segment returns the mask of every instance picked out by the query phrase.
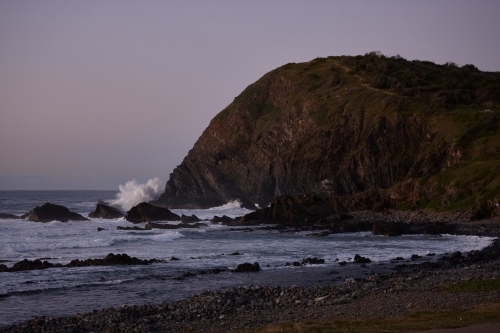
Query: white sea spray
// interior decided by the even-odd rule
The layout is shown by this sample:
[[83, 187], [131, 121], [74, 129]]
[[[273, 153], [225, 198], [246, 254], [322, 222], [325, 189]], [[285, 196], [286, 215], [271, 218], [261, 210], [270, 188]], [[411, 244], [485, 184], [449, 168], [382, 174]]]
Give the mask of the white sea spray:
[[128, 210], [132, 207], [142, 202], [147, 202], [158, 198], [161, 193], [162, 187], [162, 181], [157, 177], [148, 180], [145, 184], [139, 184], [135, 179], [126, 182], [125, 185], [119, 185], [119, 190], [120, 192], [116, 194], [116, 199], [111, 202], [114, 205], [120, 205], [123, 209]]

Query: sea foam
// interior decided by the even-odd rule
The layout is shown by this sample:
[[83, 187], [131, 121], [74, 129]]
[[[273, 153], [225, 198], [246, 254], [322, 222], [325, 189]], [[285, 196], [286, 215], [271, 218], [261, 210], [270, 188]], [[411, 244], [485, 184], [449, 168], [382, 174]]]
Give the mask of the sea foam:
[[162, 187], [162, 183], [158, 177], [150, 179], [144, 184], [139, 184], [135, 179], [127, 182], [123, 185], [119, 185], [119, 192], [116, 196], [117, 198], [110, 203], [121, 206], [123, 209], [128, 210], [132, 207], [142, 202], [147, 202], [156, 199], [160, 194]]

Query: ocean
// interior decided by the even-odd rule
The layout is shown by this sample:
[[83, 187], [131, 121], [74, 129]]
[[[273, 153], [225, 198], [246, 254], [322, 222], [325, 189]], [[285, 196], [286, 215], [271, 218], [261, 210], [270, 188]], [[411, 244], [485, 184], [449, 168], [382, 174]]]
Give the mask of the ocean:
[[[238, 285], [258, 285], [307, 286], [339, 282], [353, 274], [368, 274], [373, 271], [383, 272], [389, 268], [383, 265], [396, 257], [410, 258], [414, 253], [423, 256], [429, 253], [441, 254], [462, 251], [479, 250], [489, 245], [493, 239], [488, 237], [443, 235], [444, 236], [408, 235], [392, 238], [362, 233], [348, 233], [319, 237], [308, 236], [306, 232], [281, 232], [274, 230], [262, 230], [257, 227], [228, 227], [208, 222], [215, 215], [240, 216], [250, 212], [235, 202], [231, 202], [223, 206], [200, 210], [173, 209], [176, 214], [196, 215], [205, 221], [207, 226], [196, 229], [133, 231], [117, 230], [117, 226], [134, 226], [123, 219], [39, 223], [16, 219], [12, 220], [0, 219], [0, 262], [10, 267], [15, 263], [24, 259], [32, 260], [42, 258], [50, 262], [66, 264], [75, 259], [103, 258], [110, 253], [124, 253], [142, 259], [161, 259], [167, 262], [143, 266], [122, 266], [63, 268], [16, 272], [0, 272], [0, 326], [23, 321], [39, 316], [56, 316], [69, 315], [109, 307], [174, 301], [208, 290], [222, 289]], [[116, 199], [118, 191], [0, 191], [0, 213], [22, 214], [46, 202], [59, 204], [85, 216], [94, 209], [99, 200], [110, 202]], [[373, 261], [365, 268], [338, 265], [338, 261], [352, 262], [355, 253], [369, 258]], [[258, 262], [262, 270], [257, 273], [233, 273], [232, 269], [244, 262]], [[300, 266], [286, 265], [310, 257], [324, 259], [326, 264]], [[215, 267], [224, 270], [218, 274], [210, 273]], [[171, 260], [173, 256], [180, 260]]]

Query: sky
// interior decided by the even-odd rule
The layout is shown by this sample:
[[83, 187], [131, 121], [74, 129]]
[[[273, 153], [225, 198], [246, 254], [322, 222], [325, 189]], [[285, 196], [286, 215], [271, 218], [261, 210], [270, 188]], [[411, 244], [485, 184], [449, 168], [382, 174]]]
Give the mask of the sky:
[[473, 64], [483, 71], [500, 71], [500, 1], [421, 0], [417, 1], [292, 1], [188, 1], [76, 0], [72, 1], [0, 0], [0, 190], [59, 190], [118, 189], [119, 185], [133, 179], [141, 183], [157, 176], [165, 183], [173, 170], [183, 159], [214, 116], [228, 105], [244, 88], [275, 68], [287, 63], [308, 61], [320, 56], [357, 55], [376, 50], [390, 56], [398, 54], [407, 59], [427, 60], [442, 64], [451, 60], [459, 65]]

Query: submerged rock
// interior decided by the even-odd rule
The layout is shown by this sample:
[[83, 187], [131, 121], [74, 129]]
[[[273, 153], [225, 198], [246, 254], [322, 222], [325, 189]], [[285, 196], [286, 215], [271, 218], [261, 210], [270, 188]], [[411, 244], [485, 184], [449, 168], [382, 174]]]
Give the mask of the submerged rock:
[[128, 221], [136, 223], [144, 222], [157, 221], [176, 221], [180, 220], [180, 216], [163, 207], [157, 207], [145, 202], [143, 202], [133, 207], [126, 213], [125, 218]]
[[67, 208], [63, 206], [49, 203], [46, 203], [40, 207], [36, 207], [29, 212], [27, 217], [29, 221], [40, 222], [46, 222], [57, 221], [66, 222], [70, 220], [79, 221], [87, 221], [89, 220], [79, 214], [72, 212]]
[[165, 261], [152, 258], [154, 259], [146, 260], [142, 260], [135, 257], [131, 257], [126, 254], [117, 254], [109, 253], [105, 258], [101, 259], [90, 259], [82, 260], [76, 259], [64, 266], [69, 267], [73, 267], [96, 266], [121, 265], [147, 265], [152, 263], [163, 262]]
[[90, 218], [113, 219], [120, 218], [125, 216], [126, 215], [116, 208], [106, 205], [102, 203], [98, 203], [96, 206], [95, 210], [88, 215], [89, 219]]
[[193, 224], [187, 223], [181, 223], [174, 225], [170, 224], [147, 222], [145, 226], [145, 230], [158, 229], [171, 229], [192, 228], [198, 228], [202, 226], [206, 226], [206, 224], [202, 223], [191, 223]]
[[131, 230], [135, 231], [150, 230], [146, 228], [136, 227], [138, 226], [129, 227], [117, 226], [116, 230]]

